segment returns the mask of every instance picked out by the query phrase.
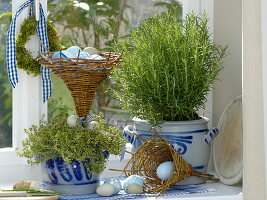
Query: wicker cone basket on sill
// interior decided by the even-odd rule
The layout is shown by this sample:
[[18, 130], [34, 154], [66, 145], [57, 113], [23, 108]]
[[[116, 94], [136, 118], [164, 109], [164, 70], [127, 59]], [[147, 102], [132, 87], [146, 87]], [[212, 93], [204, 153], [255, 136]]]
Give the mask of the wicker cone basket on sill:
[[86, 118], [90, 111], [94, 97], [96, 89], [102, 81], [106, 79], [109, 72], [113, 67], [119, 67], [120, 57], [121, 59], [121, 54], [110, 52], [101, 53], [99, 56], [105, 58], [102, 60], [89, 59], [81, 58], [52, 58], [54, 53], [50, 52], [46, 52], [44, 53], [39, 53], [40, 56], [39, 61], [40, 64], [49, 68], [58, 76], [62, 79], [67, 86], [70, 91], [73, 98], [77, 114], [80, 117]]
[[[218, 182], [220, 180], [209, 174], [199, 172], [193, 169], [191, 165], [184, 160], [174, 149], [168, 141], [159, 135], [157, 131], [154, 129], [154, 135], [147, 140], [137, 134], [135, 135], [145, 142], [133, 153], [127, 152], [133, 155], [123, 170], [109, 169], [111, 170], [124, 172], [127, 176], [134, 175], [138, 175], [144, 178], [145, 182], [144, 187], [144, 191], [148, 193], [158, 193], [158, 196], [165, 192], [169, 188], [176, 184], [178, 182], [182, 180], [191, 176], [196, 176], [204, 178], [210, 180]], [[167, 181], [163, 181], [157, 177], [156, 171], [158, 166], [165, 161], [173, 161], [174, 169], [174, 173]]]

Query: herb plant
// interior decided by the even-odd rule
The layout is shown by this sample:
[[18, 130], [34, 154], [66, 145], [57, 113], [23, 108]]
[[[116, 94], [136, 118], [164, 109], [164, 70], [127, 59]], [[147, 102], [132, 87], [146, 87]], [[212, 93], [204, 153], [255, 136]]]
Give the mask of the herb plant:
[[122, 86], [120, 90], [116, 90], [117, 97], [120, 99], [125, 109], [129, 110], [131, 114], [140, 118], [148, 121], [153, 124], [157, 124], [163, 121], [194, 120], [199, 118], [197, 111], [202, 108], [207, 100], [206, 96], [218, 74], [222, 69], [222, 59], [225, 55], [227, 47], [223, 47], [215, 44], [211, 41], [207, 26], [208, 20], [206, 14], [198, 16], [193, 13], [188, 14], [183, 22], [170, 12], [166, 12], [161, 15], [156, 15], [146, 20], [126, 38], [120, 41], [119, 46], [124, 49], [122, 60], [122, 68], [115, 71], [113, 78], [119, 82]]
[[[59, 115], [51, 119], [50, 123], [43, 120], [41, 121], [39, 126], [33, 125], [25, 131], [28, 136], [22, 143], [22, 151], [17, 151], [19, 156], [28, 158], [28, 164], [38, 164], [50, 159], [60, 156], [68, 163], [75, 159], [75, 160], [84, 161], [87, 168], [91, 173], [96, 174], [102, 172], [105, 166], [107, 159], [105, 155], [107, 153], [117, 155], [119, 155], [125, 144], [125, 140], [121, 137], [121, 130], [112, 127], [106, 128], [106, 122], [99, 116], [94, 116], [94, 121], [97, 121], [99, 125], [92, 129], [88, 129], [81, 126], [73, 127], [69, 127], [66, 122], [67, 120], [67, 115]], [[87, 162], [89, 158], [93, 162]]]

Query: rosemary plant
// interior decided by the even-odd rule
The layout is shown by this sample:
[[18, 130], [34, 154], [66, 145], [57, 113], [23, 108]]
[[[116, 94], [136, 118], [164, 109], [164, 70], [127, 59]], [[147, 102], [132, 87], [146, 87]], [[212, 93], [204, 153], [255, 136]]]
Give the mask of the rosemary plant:
[[170, 12], [166, 12], [161, 15], [155, 15], [145, 21], [125, 39], [121, 40], [119, 44], [124, 50], [122, 61], [122, 69], [116, 70], [112, 77], [122, 85], [121, 89], [115, 91], [117, 96], [121, 101], [125, 109], [129, 110], [131, 114], [140, 118], [148, 121], [153, 124], [157, 124], [163, 121], [194, 120], [199, 118], [197, 111], [202, 108], [207, 100], [206, 96], [218, 74], [222, 69], [222, 59], [225, 55], [227, 47], [223, 47], [215, 44], [211, 41], [207, 26], [208, 20], [206, 14], [198, 16], [193, 13], [188, 14], [184, 21], [177, 18]]

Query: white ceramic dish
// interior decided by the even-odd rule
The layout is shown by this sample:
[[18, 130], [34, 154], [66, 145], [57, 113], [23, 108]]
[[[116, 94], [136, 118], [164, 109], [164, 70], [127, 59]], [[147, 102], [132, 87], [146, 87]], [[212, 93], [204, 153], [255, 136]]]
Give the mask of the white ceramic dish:
[[243, 174], [243, 140], [242, 117], [242, 100], [241, 95], [232, 100], [227, 106], [223, 112], [218, 124], [219, 134], [214, 140], [212, 147], [212, 152], [214, 168], [221, 182], [227, 185], [233, 185], [241, 182]]

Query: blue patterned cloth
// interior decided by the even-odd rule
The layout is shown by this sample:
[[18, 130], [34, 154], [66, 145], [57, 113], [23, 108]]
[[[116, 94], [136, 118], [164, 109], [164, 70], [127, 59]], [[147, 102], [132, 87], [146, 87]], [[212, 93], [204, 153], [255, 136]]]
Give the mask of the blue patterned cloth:
[[[146, 194], [148, 193], [140, 194], [128, 194], [121, 190], [118, 194], [108, 197], [100, 197], [99, 195], [95, 194], [88, 195], [70, 196], [62, 196], [61, 195], [60, 200], [113, 200], [132, 199], [140, 199], [150, 197], [155, 197], [158, 195], [156, 194]], [[195, 193], [202, 193], [215, 192], [215, 189], [211, 188], [207, 188], [203, 186], [199, 185], [189, 185], [187, 186], [174, 186], [166, 191], [166, 193], [161, 195], [158, 199], [161, 199], [161, 197], [171, 198], [170, 197], [176, 198], [180, 196], [178, 195], [183, 195]], [[123, 183], [125, 179], [125, 177], [119, 177], [120, 181]]]
[[[14, 16], [10, 25], [10, 27], [7, 34], [7, 40], [6, 59], [7, 63], [8, 75], [10, 82], [13, 88], [15, 88], [18, 82], [18, 75], [16, 63], [16, 35], [15, 31], [16, 27], [16, 23], [17, 19], [24, 9], [28, 8], [29, 6], [29, 15], [31, 16], [33, 12], [33, 10], [34, 0], [28, 0], [19, 7]], [[40, 19], [38, 22], [37, 26], [37, 30], [38, 36], [42, 44], [40, 44], [39, 51], [41, 52], [45, 52], [49, 50], [49, 46], [47, 34], [47, 29], [46, 18], [43, 11], [42, 6], [40, 3], [39, 9], [40, 15]], [[50, 97], [52, 92], [51, 87], [50, 69], [44, 66], [42, 66], [41, 70], [42, 76], [43, 98], [43, 102], [45, 102]]]

